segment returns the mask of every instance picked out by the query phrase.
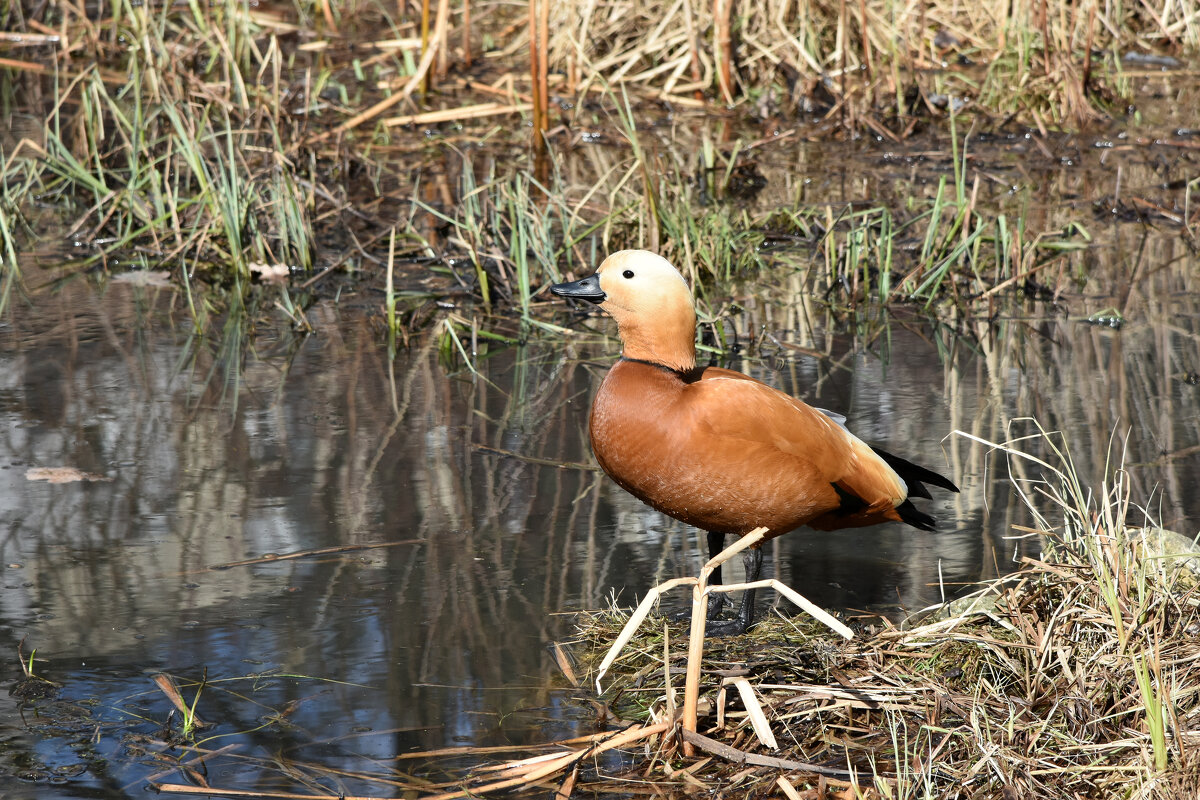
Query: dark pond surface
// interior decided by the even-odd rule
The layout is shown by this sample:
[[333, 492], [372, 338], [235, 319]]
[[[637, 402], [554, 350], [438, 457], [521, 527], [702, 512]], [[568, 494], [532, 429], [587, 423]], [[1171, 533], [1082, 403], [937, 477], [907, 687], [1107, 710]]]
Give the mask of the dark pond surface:
[[[56, 695], [33, 702], [0, 695], [0, 785], [6, 798], [140, 796], [147, 776], [183, 783], [163, 742], [180, 723], [152, 676], [170, 672], [190, 703], [205, 676], [196, 712], [212, 726], [197, 735], [207, 749], [232, 748], [202, 771], [213, 786], [388, 793], [352, 775], [411, 771], [397, 756], [428, 748], [541, 741], [593, 730], [594, 715], [561, 688], [546, 644], [571, 632], [570, 611], [631, 603], [657, 581], [697, 570], [699, 536], [640, 505], [591, 468], [584, 423], [590, 395], [616, 347], [599, 334], [490, 349], [477, 359], [478, 374], [439, 361], [434, 338], [421, 339], [390, 361], [378, 329], [358, 313], [318, 305], [313, 336], [265, 327], [247, 345], [196, 338], [175, 290], [76, 280], [18, 307], [0, 332], [0, 564], [0, 673], [9, 688], [20, 678], [18, 653], [36, 652], [34, 672], [63, 685]], [[1011, 568], [1014, 551], [1037, 548], [1009, 538], [1012, 524], [1028, 522], [1000, 460], [949, 432], [957, 428], [997, 439], [1015, 418], [1034, 414], [1048, 428], [1063, 430], [1084, 475], [1099, 474], [1115, 431], [1131, 467], [1134, 494], [1168, 525], [1191, 535], [1200, 505], [1200, 329], [1187, 271], [1164, 271], [1138, 285], [1119, 329], [1089, 324], [1067, 314], [933, 327], [895, 321], [868, 347], [782, 284], [736, 319], [744, 335], [764, 329], [803, 352], [767, 343], [739, 366], [818, 405], [843, 411], [861, 437], [951, 473], [964, 492], [932, 504], [943, 530], [932, 536], [896, 525], [830, 535], [796, 532], [769, 545], [768, 569], [822, 606], [903, 615], [975, 580]], [[367, 549], [213, 569], [247, 559], [341, 545]], [[72, 467], [104, 480], [47, 483], [30, 469]], [[581, 328], [612, 332], [595, 318]]]

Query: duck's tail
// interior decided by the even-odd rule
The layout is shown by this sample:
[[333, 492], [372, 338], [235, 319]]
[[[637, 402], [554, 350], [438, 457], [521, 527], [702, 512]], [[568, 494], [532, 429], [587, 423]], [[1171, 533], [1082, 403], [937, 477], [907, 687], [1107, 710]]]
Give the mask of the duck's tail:
[[[870, 448], [893, 469], [907, 485], [909, 498], [916, 497], [933, 499], [926, 484], [957, 493], [959, 489], [952, 481], [937, 473], [874, 446]], [[936, 528], [936, 521], [932, 516], [917, 509], [912, 503], [910, 499], [906, 499], [894, 509], [902, 521], [921, 530], [931, 531]]]

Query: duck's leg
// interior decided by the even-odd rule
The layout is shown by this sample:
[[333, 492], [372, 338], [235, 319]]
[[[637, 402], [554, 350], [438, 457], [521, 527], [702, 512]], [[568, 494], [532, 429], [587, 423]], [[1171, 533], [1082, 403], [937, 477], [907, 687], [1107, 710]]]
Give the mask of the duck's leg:
[[[743, 591], [743, 597], [736, 616], [733, 620], [713, 623], [708, 626], [707, 636], [719, 636], [738, 635], [744, 633], [753, 623], [755, 610], [754, 605], [756, 589], [748, 589]], [[752, 583], [760, 579], [763, 556], [761, 549], [757, 547], [751, 547], [743, 552], [743, 561], [745, 568], [745, 583]]]
[[[729, 601], [726, 593], [722, 592], [710, 593], [707, 606], [706, 618], [711, 621], [716, 619]], [[711, 532], [707, 533], [708, 557], [711, 562], [724, 548], [725, 533]], [[722, 569], [719, 564], [714, 570], [708, 582], [711, 585], [722, 585]]]

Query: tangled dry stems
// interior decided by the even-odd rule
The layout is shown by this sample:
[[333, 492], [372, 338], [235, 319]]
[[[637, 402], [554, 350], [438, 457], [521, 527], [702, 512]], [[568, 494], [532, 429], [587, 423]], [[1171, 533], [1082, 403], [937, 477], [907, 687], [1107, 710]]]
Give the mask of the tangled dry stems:
[[[701, 719], [700, 732], [743, 754], [807, 763], [827, 772], [741, 763], [727, 751], [687, 776], [712, 788], [778, 792], [780, 778], [818, 798], [853, 785], [852, 796], [978, 798], [1003, 797], [1181, 797], [1200, 792], [1200, 770], [1193, 755], [1200, 709], [1200, 616], [1197, 611], [1195, 560], [1189, 540], [1126, 522], [1130, 508], [1120, 469], [1114, 470], [1096, 494], [1083, 491], [1064, 447], [1040, 430], [1033, 439], [994, 445], [1010, 458], [1044, 466], [1036, 477], [1014, 477], [1015, 486], [1052, 513], [1035, 513], [1045, 548], [1040, 558], [1025, 558], [1019, 570], [964, 599], [936, 609], [915, 626], [897, 627], [886, 622], [862, 627], [856, 640], [840, 643], [815, 625], [769, 619], [747, 638], [708, 642], [704, 670], [710, 713]], [[682, 670], [682, 651], [664, 658], [662, 632], [637, 638], [610, 672], [621, 676], [607, 694], [620, 715], [667, 719], [680, 681], [663, 677]], [[668, 739], [657, 753], [635, 769], [646, 779], [670, 780], [678, 743]], [[579, 641], [604, 643], [624, 618], [612, 612], [585, 618]], [[768, 750], [751, 722], [754, 705], [762, 709], [779, 748]], [[753, 700], [728, 688], [735, 679], [754, 686]], [[1030, 454], [1030, 447], [1049, 452], [1051, 461]]]

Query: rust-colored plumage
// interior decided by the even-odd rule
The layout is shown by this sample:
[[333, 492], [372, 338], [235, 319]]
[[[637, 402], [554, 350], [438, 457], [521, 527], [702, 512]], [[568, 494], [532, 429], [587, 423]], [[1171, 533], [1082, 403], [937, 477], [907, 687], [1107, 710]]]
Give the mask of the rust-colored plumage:
[[[616, 319], [624, 357], [609, 371], [595, 397], [590, 418], [590, 441], [600, 465], [621, 487], [660, 511], [709, 532], [710, 556], [719, 551], [725, 534], [743, 535], [760, 526], [768, 526], [772, 538], [804, 525], [825, 531], [898, 520], [931, 531], [935, 520], [915, 508], [908, 497], [930, 497], [924, 483], [958, 491], [945, 477], [864, 444], [831, 415], [736, 371], [695, 365], [695, 315], [690, 291], [678, 271], [663, 258], [645, 251], [621, 251], [608, 257], [594, 275], [579, 281], [552, 286], [553, 293], [593, 301]], [[742, 632], [753, 621], [753, 594], [748, 591], [735, 621], [714, 627], [714, 633]], [[748, 580], [756, 580], [761, 566], [761, 550], [747, 550]]]

